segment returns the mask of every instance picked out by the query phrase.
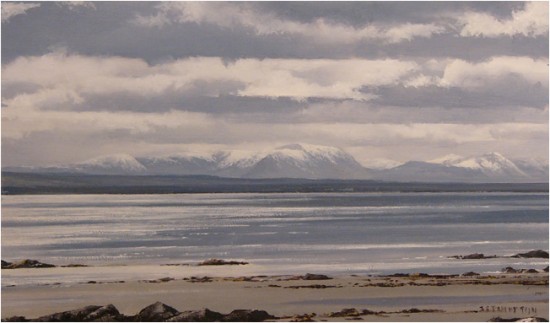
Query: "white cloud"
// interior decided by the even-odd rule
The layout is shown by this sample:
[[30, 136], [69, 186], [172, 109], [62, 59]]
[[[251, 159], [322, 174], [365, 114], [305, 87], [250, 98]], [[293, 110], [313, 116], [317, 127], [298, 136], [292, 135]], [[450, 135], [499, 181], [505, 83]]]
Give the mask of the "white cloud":
[[465, 14], [458, 19], [459, 23], [463, 26], [460, 32], [460, 36], [488, 37], [495, 37], [520, 35], [532, 37], [548, 35], [549, 24], [548, 17], [548, 1], [530, 1], [525, 3], [525, 8], [522, 10], [514, 11], [511, 18], [507, 19], [499, 19], [485, 13], [471, 12]]
[[[370, 96], [360, 91], [362, 87], [394, 84], [407, 74], [417, 69], [417, 63], [390, 59], [382, 60], [348, 59], [344, 60], [256, 59], [241, 59], [226, 65], [220, 57], [203, 57], [187, 58], [155, 65], [149, 65], [143, 60], [118, 57], [92, 57], [55, 52], [43, 56], [27, 57], [20, 57], [2, 68], [2, 80], [4, 85], [29, 84], [34, 86], [35, 91], [21, 94], [3, 102], [8, 105], [18, 105], [39, 106], [52, 108], [57, 104], [73, 101], [78, 104], [84, 95], [107, 95], [115, 93], [127, 93], [138, 96], [157, 96], [169, 91], [185, 92], [196, 88], [196, 82], [201, 82], [206, 86], [216, 87], [216, 82], [235, 82], [242, 85], [240, 90], [228, 94], [244, 96], [279, 97], [288, 97], [299, 100], [311, 97], [342, 99], [369, 100]], [[210, 93], [224, 94], [214, 90]]]
[[1, 16], [2, 14], [1, 22], [8, 22], [10, 18], [18, 15], [25, 14], [29, 10], [35, 8], [40, 7], [40, 3], [25, 3], [5, 2], [1, 2]]
[[56, 3], [59, 6], [68, 8], [70, 10], [74, 11], [78, 11], [82, 9], [94, 9], [95, 11], [96, 7], [95, 4], [91, 1], [60, 1]]
[[543, 87], [548, 87], [548, 59], [535, 59], [527, 57], [518, 57], [503, 56], [499, 57], [494, 57], [486, 61], [478, 63], [470, 63], [463, 60], [452, 60], [445, 68], [443, 76], [440, 81], [440, 85], [445, 86], [453, 86], [472, 89], [486, 86], [492, 83], [504, 82], [506, 77], [512, 77], [519, 78], [532, 84], [540, 83]]
[[269, 35], [284, 34], [297, 35], [320, 43], [335, 44], [349, 44], [365, 40], [375, 40], [390, 43], [396, 43], [404, 41], [409, 41], [417, 37], [429, 38], [433, 35], [445, 32], [446, 28], [433, 24], [417, 24], [407, 23], [394, 26], [368, 25], [356, 28], [352, 26], [328, 21], [320, 18], [308, 23], [282, 19], [270, 13], [257, 10], [254, 6], [246, 3], [200, 2], [170, 2], [159, 4], [157, 13], [149, 17], [137, 16], [132, 22], [138, 25], [153, 27], [158, 27], [172, 22], [186, 23], [211, 24], [226, 28], [246, 27], [251, 29], [258, 35]]

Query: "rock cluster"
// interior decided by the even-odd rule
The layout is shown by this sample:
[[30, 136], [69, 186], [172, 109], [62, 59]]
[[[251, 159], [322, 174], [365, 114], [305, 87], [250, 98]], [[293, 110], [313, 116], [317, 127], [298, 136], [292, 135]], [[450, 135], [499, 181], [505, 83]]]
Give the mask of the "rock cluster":
[[475, 254], [463, 255], [455, 255], [448, 258], [450, 258], [467, 260], [478, 259], [484, 259], [497, 258], [497, 256], [496, 255], [490, 256], [485, 256], [484, 254], [480, 253], [473, 253]]
[[547, 322], [549, 321], [544, 318], [538, 317], [516, 318], [512, 318], [508, 319], [499, 317], [494, 317], [490, 319], [489, 322]]
[[[539, 271], [535, 269], [515, 269], [512, 267], [506, 267], [502, 269], [501, 272], [511, 274], [515, 274], [526, 273], [528, 274], [539, 273]], [[548, 272], [547, 268], [545, 268], [541, 271]]]
[[549, 253], [545, 251], [541, 250], [535, 250], [525, 253], [520, 253], [513, 256], [511, 257], [516, 258], [541, 258], [548, 259], [549, 257]]
[[21, 316], [15, 316], [1, 320], [8, 322], [217, 322], [258, 322], [277, 318], [262, 310], [245, 310], [243, 309], [235, 310], [228, 314], [224, 314], [206, 309], [186, 311], [181, 312], [159, 301], [144, 308], [137, 314], [133, 316], [127, 316], [120, 313], [114, 305], [98, 306], [93, 305], [70, 311], [61, 312], [39, 317], [35, 319], [27, 319]]
[[244, 265], [248, 264], [248, 262], [228, 261], [225, 260], [212, 258], [204, 261], [198, 264], [198, 266], [211, 266], [230, 265]]
[[47, 268], [56, 267], [55, 265], [44, 263], [42, 263], [36, 260], [28, 259], [26, 259], [21, 261], [13, 263], [8, 262], [3, 260], [1, 262], [1, 269], [10, 269], [29, 268]]

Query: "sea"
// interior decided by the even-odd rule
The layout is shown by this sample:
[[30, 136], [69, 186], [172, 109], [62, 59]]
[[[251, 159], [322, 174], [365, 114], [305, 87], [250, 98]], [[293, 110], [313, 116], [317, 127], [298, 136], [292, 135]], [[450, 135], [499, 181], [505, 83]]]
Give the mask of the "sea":
[[[2, 195], [1, 241], [2, 260], [34, 259], [58, 265], [84, 264], [100, 268], [124, 268], [125, 272], [141, 266], [157, 267], [194, 264], [212, 258], [250, 262], [249, 273], [268, 274], [287, 274], [311, 272], [335, 275], [373, 275], [406, 272], [459, 274], [468, 271], [483, 273], [497, 272], [505, 267], [542, 269], [548, 265], [548, 259], [508, 257], [516, 254], [538, 249], [548, 250], [549, 236], [549, 193], [482, 192], [458, 193], [280, 193], [117, 195]], [[492, 259], [474, 260], [458, 260], [450, 257], [473, 253], [500, 256]], [[2, 271], [3, 278], [9, 278], [7, 271]]]

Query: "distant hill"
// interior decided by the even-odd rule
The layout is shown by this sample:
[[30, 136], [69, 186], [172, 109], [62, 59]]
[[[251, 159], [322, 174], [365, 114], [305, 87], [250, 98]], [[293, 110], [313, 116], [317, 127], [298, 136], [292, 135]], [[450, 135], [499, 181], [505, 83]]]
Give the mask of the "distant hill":
[[40, 174], [36, 173], [20, 173], [2, 172], [2, 195], [19, 194], [159, 194], [182, 193], [249, 193], [330, 192], [475, 192], [479, 191], [508, 192], [548, 192], [548, 185], [544, 183], [494, 183], [490, 184], [474, 183], [403, 183], [362, 180], [293, 179], [289, 178], [266, 179], [225, 178], [211, 176], [143, 175], [102, 175], [63, 173]]
[[163, 156], [146, 156], [136, 157], [126, 154], [120, 154], [98, 157], [76, 164], [45, 167], [5, 167], [2, 171], [24, 173], [39, 173], [43, 174], [62, 173], [104, 175], [165, 175], [176, 176], [203, 175], [233, 178], [292, 178], [315, 179], [369, 179], [383, 181], [410, 182], [453, 182], [476, 183], [512, 183], [548, 182], [548, 162], [533, 160], [511, 160], [496, 152], [488, 153], [478, 156], [465, 157], [452, 154], [428, 161], [412, 161], [401, 163], [386, 160], [382, 162], [375, 160], [368, 164], [377, 166], [370, 168], [364, 167], [351, 155], [340, 148], [305, 144], [290, 144], [269, 150], [259, 152], [237, 151], [221, 151], [200, 154], [186, 153]]

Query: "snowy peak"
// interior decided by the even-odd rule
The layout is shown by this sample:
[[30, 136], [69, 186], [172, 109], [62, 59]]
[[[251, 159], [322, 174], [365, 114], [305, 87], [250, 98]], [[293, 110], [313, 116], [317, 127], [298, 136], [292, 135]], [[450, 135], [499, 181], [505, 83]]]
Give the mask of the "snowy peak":
[[127, 154], [115, 154], [111, 155], [103, 156], [91, 159], [75, 165], [73, 167], [80, 171], [87, 173], [121, 173], [125, 174], [146, 172], [146, 167], [132, 156]]
[[353, 157], [342, 150], [342, 149], [334, 147], [316, 145], [304, 144], [291, 144], [282, 146], [275, 149], [270, 155], [281, 157], [285, 157], [292, 158], [299, 160], [305, 161], [313, 159], [323, 159], [335, 163], [342, 159], [353, 159]]
[[459, 155], [453, 154], [448, 154], [448, 155], [428, 161], [429, 163], [442, 164], [447, 166], [451, 166], [465, 159], [465, 157]]
[[490, 152], [492, 153], [487, 153], [480, 156], [464, 157], [453, 154], [429, 161], [429, 162], [442, 165], [469, 169], [478, 170], [487, 175], [493, 176], [496, 175], [519, 176], [526, 176], [526, 174], [515, 165], [512, 161], [508, 159], [501, 154], [496, 152]]
[[313, 179], [324, 178], [367, 178], [366, 170], [350, 155], [338, 148], [334, 147], [300, 144], [289, 144], [291, 145], [280, 146], [269, 152], [250, 169], [244, 176], [252, 178], [276, 178], [280, 177], [295, 178], [309, 178]]

